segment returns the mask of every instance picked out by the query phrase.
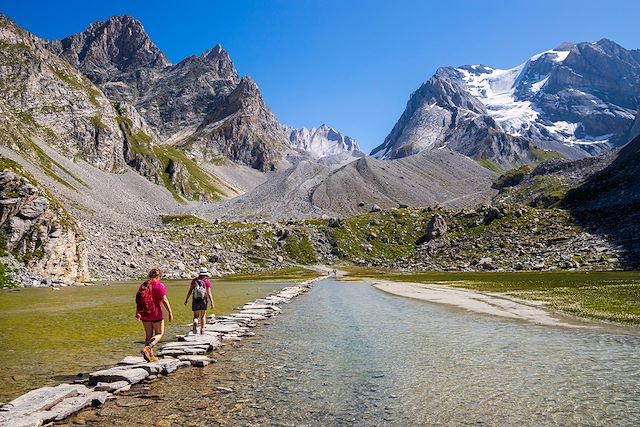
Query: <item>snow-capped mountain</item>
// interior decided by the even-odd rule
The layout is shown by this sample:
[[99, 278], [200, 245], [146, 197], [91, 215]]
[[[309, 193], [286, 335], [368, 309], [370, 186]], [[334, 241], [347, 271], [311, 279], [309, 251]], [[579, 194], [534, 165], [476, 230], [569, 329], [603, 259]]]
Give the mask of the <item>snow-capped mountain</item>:
[[627, 50], [611, 41], [604, 39], [596, 43], [563, 44], [556, 48], [533, 56], [523, 63], [511, 69], [500, 69], [482, 65], [440, 68], [434, 76], [413, 93], [402, 116], [382, 145], [373, 150], [372, 155], [384, 159], [398, 158], [424, 150], [447, 146], [471, 157], [491, 160], [505, 167], [534, 161], [541, 156], [540, 149], [557, 151], [566, 157], [575, 158], [599, 153], [627, 143], [637, 109], [640, 104], [640, 50]]
[[318, 159], [329, 156], [340, 155], [344, 153], [349, 153], [355, 155], [360, 155], [360, 148], [356, 140], [337, 131], [326, 124], [322, 124], [319, 128], [301, 128], [297, 129], [287, 128], [290, 143], [292, 147], [305, 151], [314, 159]]

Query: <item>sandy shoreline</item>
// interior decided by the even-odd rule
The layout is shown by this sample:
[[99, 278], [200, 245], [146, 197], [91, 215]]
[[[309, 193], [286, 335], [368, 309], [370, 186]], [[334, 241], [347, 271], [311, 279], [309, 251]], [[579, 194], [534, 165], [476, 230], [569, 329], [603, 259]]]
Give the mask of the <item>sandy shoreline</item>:
[[506, 297], [489, 295], [469, 290], [454, 288], [442, 285], [432, 285], [419, 283], [399, 282], [394, 282], [376, 279], [371, 281], [372, 285], [378, 289], [395, 295], [454, 306], [474, 312], [508, 318], [527, 321], [541, 325], [571, 327], [581, 327], [574, 324], [570, 324], [555, 317], [549, 312], [541, 308], [522, 303]]

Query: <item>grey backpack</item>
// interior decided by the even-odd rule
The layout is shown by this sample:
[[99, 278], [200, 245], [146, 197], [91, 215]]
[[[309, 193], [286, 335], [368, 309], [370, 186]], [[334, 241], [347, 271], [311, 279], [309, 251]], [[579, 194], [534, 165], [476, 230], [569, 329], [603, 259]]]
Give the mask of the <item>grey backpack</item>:
[[204, 281], [200, 280], [196, 280], [193, 291], [193, 298], [196, 300], [202, 300], [206, 299], [207, 294], [206, 293], [206, 285]]

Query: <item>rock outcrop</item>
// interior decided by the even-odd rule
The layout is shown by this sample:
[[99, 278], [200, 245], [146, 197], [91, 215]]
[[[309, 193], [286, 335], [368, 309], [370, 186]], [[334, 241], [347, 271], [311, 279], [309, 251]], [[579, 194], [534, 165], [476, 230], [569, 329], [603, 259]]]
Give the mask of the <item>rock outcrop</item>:
[[38, 186], [34, 179], [27, 174], [15, 163], [0, 157], [2, 168], [0, 172], [0, 228], [4, 244], [3, 250], [14, 255], [16, 259], [24, 263], [27, 269], [48, 278], [69, 281], [80, 281], [87, 278], [87, 260], [84, 236], [74, 221], [52, 196]]
[[198, 153], [207, 160], [221, 155], [237, 163], [244, 164], [262, 171], [276, 170], [280, 159], [287, 149], [286, 136], [284, 127], [278, 123], [274, 115], [266, 105], [255, 82], [250, 77], [244, 77], [233, 91], [214, 106], [205, 118], [194, 135], [190, 137], [183, 145], [185, 150], [191, 148], [192, 152]]
[[69, 158], [78, 157], [101, 169], [109, 171], [122, 171], [125, 165], [122, 153], [123, 139], [116, 121], [116, 112], [102, 92], [77, 70], [47, 50], [43, 41], [21, 29], [8, 19], [0, 14], [0, 91], [4, 94], [0, 99], [0, 124], [1, 144], [30, 155], [34, 159], [47, 167], [48, 161], [34, 145], [33, 140], [43, 141], [60, 153]]

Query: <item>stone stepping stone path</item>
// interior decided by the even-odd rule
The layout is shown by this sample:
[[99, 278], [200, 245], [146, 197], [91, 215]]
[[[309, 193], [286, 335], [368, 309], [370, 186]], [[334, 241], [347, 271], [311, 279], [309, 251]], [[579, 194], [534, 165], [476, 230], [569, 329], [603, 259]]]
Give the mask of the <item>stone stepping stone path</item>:
[[157, 353], [160, 358], [158, 362], [152, 363], [146, 362], [141, 356], [127, 356], [115, 366], [90, 373], [87, 385], [81, 384], [61, 384], [55, 387], [43, 387], [29, 392], [0, 407], [0, 427], [36, 427], [60, 421], [73, 414], [89, 406], [100, 406], [116, 394], [129, 390], [132, 385], [145, 381], [152, 381], [161, 375], [165, 376], [183, 367], [204, 367], [216, 361], [206, 355], [221, 346], [224, 341], [238, 341], [256, 334], [248, 329], [256, 327], [259, 321], [278, 315], [282, 310], [278, 305], [285, 304], [294, 298], [308, 291], [314, 282], [325, 277], [319, 277], [290, 287], [284, 288], [274, 295], [245, 304], [240, 311], [227, 316], [216, 317], [213, 315], [208, 317], [204, 335], [189, 333], [177, 337], [175, 341], [163, 343]]

